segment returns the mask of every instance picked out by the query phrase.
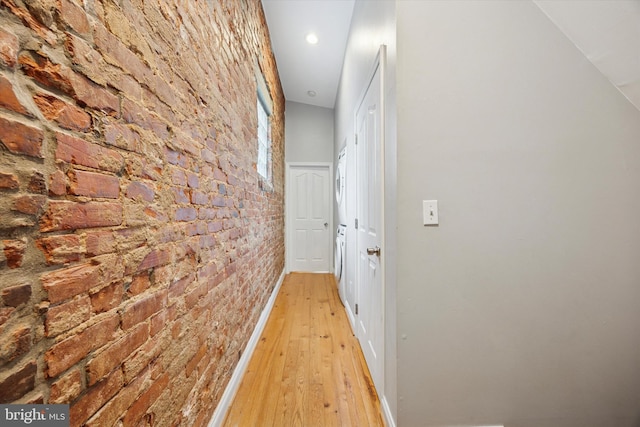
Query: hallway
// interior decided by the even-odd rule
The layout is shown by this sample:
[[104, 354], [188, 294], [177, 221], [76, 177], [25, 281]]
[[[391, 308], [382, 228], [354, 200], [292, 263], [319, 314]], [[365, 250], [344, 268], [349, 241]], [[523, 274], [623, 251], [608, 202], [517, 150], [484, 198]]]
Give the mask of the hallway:
[[378, 398], [376, 394], [358, 342], [352, 331], [337, 292], [333, 276], [329, 274], [290, 273], [285, 279], [267, 323], [227, 417], [225, 426], [339, 426], [383, 426]]

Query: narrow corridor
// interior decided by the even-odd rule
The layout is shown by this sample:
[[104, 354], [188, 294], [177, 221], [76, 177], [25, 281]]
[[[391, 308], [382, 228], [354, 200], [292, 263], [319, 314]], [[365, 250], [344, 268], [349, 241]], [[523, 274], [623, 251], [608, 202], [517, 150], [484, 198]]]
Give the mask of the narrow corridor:
[[226, 419], [225, 426], [383, 426], [379, 402], [358, 342], [353, 334], [343, 307], [340, 301], [333, 276], [328, 274], [291, 273], [285, 279], [265, 328]]

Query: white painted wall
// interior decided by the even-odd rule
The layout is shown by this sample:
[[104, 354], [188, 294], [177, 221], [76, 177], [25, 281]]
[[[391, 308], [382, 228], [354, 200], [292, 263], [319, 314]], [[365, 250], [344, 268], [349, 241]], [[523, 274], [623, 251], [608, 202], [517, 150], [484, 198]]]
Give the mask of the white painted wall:
[[334, 147], [333, 143], [334, 127], [334, 110], [295, 102], [287, 101], [285, 107], [285, 162], [334, 162]]
[[[640, 220], [640, 112], [609, 83], [532, 2], [524, 1], [396, 1], [398, 50], [397, 79], [398, 126], [397, 131], [397, 240], [398, 426], [504, 425], [511, 427], [637, 427], [640, 420]], [[421, 208], [422, 199], [439, 199], [440, 226], [422, 227]]]

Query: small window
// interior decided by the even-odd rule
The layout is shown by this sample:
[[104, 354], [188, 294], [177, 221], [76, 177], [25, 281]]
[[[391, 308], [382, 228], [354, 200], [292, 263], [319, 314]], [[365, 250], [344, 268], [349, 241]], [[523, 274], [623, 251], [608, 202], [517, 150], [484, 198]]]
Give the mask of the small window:
[[271, 184], [271, 129], [269, 116], [259, 96], [257, 101], [258, 121], [258, 149], [257, 170], [260, 176], [269, 184]]
[[259, 185], [264, 189], [272, 189], [272, 154], [271, 125], [270, 116], [272, 112], [272, 102], [266, 82], [266, 81], [256, 61], [255, 68], [255, 74], [257, 90], [257, 110], [258, 126], [257, 130], [258, 140], [256, 168], [260, 179]]

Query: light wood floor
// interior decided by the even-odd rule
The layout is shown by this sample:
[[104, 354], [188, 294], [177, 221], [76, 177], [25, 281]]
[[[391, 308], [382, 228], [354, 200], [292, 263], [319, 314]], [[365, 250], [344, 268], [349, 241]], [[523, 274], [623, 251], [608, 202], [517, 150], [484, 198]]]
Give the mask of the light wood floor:
[[226, 427], [247, 426], [256, 427], [287, 426], [323, 427], [328, 426], [384, 426], [378, 399], [358, 342], [353, 334], [344, 309], [338, 295], [334, 277], [328, 274], [291, 273], [285, 278], [268, 321], [225, 421]]

